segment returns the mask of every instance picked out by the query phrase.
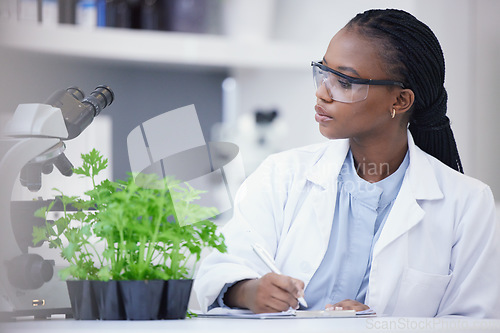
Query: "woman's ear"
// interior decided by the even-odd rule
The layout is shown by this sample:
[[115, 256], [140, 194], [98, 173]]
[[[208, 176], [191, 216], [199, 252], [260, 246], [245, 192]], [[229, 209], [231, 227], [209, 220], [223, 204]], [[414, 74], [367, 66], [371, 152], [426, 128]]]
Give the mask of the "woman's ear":
[[410, 110], [413, 104], [415, 99], [415, 95], [413, 91], [410, 89], [402, 89], [399, 93], [393, 106], [396, 112], [396, 114], [403, 114]]

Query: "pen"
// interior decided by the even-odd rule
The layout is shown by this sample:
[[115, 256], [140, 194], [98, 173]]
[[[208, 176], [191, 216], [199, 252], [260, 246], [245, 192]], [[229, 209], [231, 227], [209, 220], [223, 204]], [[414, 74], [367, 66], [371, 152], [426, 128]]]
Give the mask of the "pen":
[[[258, 255], [258, 256], [268, 267], [273, 272], [277, 274], [282, 274], [278, 268], [276, 266], [273, 259], [269, 254], [263, 247], [258, 244], [254, 244], [253, 247], [254, 252]], [[307, 308], [308, 306], [304, 298], [299, 296], [298, 300], [301, 305]]]

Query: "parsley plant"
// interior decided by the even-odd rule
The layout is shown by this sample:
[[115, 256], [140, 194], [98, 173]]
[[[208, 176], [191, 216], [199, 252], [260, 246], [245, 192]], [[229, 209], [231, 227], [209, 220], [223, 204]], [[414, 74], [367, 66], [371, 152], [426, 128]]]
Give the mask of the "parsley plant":
[[[45, 226], [33, 228], [33, 242], [47, 241], [50, 247], [59, 249], [63, 258], [70, 264], [59, 273], [62, 279], [72, 278], [82, 280], [123, 280], [182, 279], [191, 278], [194, 266], [200, 259], [203, 248], [212, 248], [222, 252], [227, 251], [223, 236], [217, 232], [217, 225], [205, 217], [214, 216], [218, 213], [215, 208], [203, 207], [194, 203], [203, 192], [170, 177], [160, 180], [154, 175], [130, 175], [126, 181], [114, 181], [106, 180], [96, 185], [96, 176], [107, 167], [108, 161], [95, 149], [87, 154], [82, 154], [83, 166], [73, 169], [75, 173], [91, 179], [93, 188], [85, 193], [89, 198], [69, 197], [58, 191], [63, 205], [62, 217], [53, 222], [48, 219], [48, 214], [53, 208], [54, 202], [36, 211], [36, 216], [45, 218]], [[104, 251], [99, 251], [96, 246], [104, 244]], [[77, 209], [70, 210], [70, 206]]]

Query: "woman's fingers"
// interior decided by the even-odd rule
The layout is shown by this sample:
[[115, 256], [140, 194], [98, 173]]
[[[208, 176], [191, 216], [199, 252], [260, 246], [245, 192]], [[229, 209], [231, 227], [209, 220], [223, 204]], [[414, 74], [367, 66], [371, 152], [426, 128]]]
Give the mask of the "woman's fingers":
[[326, 310], [348, 310], [363, 311], [369, 309], [369, 307], [368, 306], [364, 304], [354, 300], [347, 299], [340, 302], [333, 304], [327, 304], [325, 307]]
[[264, 276], [263, 278], [267, 278], [271, 279], [274, 284], [278, 287], [286, 291], [295, 298], [302, 297], [304, 296], [304, 282], [300, 280], [283, 275], [275, 274], [276, 273], [271, 273]]
[[247, 301], [247, 307], [255, 313], [276, 312], [287, 311], [290, 307], [294, 308], [298, 308], [297, 296], [300, 292], [300, 288], [304, 285], [302, 281], [283, 275], [273, 273], [269, 273], [259, 279], [249, 281], [246, 291]]

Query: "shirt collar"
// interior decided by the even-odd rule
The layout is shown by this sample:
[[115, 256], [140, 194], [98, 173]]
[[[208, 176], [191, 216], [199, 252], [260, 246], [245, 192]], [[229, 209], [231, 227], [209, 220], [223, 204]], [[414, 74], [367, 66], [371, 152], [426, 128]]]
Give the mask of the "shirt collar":
[[[442, 198], [443, 194], [440, 188], [430, 161], [433, 157], [427, 154], [417, 147], [414, 142], [410, 132], [408, 130], [408, 151], [409, 163], [404, 177], [407, 177], [413, 192], [415, 199], [425, 199], [429, 200]], [[307, 179], [312, 182], [326, 189], [336, 185], [336, 178], [331, 175], [339, 175], [344, 162], [349, 150], [349, 143], [347, 139], [341, 139], [339, 140], [332, 140], [327, 143], [326, 149], [322, 150], [316, 158], [316, 161], [307, 172]]]
[[[400, 188], [407, 168], [409, 163], [409, 154], [407, 152], [403, 161], [396, 171], [387, 177], [380, 181], [375, 183], [371, 183], [360, 177], [354, 164], [353, 156], [350, 150], [349, 151], [340, 172], [338, 179], [342, 186], [343, 190], [348, 192], [358, 200], [362, 201], [367, 205], [375, 209], [385, 207], [395, 199]], [[384, 171], [382, 170], [377, 170], [377, 172]], [[382, 168], [385, 166], [376, 166]], [[370, 170], [366, 170], [366, 172], [370, 172]]]

